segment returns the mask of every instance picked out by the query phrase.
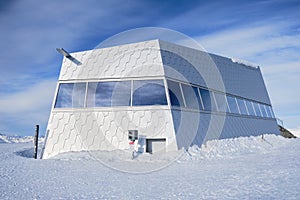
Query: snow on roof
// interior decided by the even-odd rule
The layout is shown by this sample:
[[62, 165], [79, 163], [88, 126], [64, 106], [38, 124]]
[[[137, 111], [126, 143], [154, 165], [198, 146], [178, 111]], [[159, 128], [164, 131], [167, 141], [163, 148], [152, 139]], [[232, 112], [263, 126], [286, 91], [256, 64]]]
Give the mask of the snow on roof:
[[239, 64], [241, 64], [247, 66], [252, 67], [257, 69], [259, 66], [258, 64], [251, 63], [251, 62], [235, 58], [229, 58], [233, 61], [232, 62]]

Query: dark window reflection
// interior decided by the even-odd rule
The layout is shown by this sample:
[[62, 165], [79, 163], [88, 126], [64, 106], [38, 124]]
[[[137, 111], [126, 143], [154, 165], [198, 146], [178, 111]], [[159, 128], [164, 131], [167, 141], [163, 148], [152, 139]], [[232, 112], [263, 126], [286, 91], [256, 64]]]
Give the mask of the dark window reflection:
[[137, 106], [156, 105], [167, 105], [167, 102], [163, 80], [138, 80], [133, 82], [133, 103], [132, 101], [133, 106]]

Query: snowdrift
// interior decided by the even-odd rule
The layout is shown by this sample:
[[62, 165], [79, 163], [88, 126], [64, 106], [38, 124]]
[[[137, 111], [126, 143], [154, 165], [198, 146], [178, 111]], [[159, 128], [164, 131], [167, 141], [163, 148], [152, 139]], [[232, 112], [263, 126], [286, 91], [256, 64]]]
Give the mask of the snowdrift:
[[[298, 199], [300, 195], [299, 187], [300, 173], [299, 169], [300, 161], [299, 153], [300, 149], [300, 139], [287, 139], [280, 136], [270, 135], [265, 135], [263, 139], [259, 137], [249, 137], [210, 141], [200, 147], [194, 146], [188, 149], [161, 155], [142, 154], [131, 160], [131, 151], [66, 153], [58, 156], [54, 159], [32, 159], [33, 144], [28, 142], [22, 143], [10, 143], [0, 144], [0, 157], [1, 163], [0, 172], [0, 199]], [[150, 173], [141, 173], [137, 175], [132, 173], [123, 173], [141, 169]]]

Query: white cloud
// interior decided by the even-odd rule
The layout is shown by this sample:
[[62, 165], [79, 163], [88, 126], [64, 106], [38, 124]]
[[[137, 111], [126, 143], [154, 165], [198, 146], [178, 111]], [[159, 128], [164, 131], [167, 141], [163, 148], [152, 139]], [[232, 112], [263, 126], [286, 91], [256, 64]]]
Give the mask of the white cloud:
[[29, 112], [35, 110], [33, 111], [38, 111], [42, 108], [49, 107], [51, 104], [53, 98], [56, 81], [52, 80], [44, 80], [40, 82], [39, 82], [32, 86], [22, 91], [16, 93], [8, 94], [4, 96], [0, 99], [0, 113], [8, 114], [23, 113]]
[[300, 138], [300, 127], [298, 127], [296, 128], [288, 130], [294, 135], [299, 138]]
[[206, 48], [209, 52], [213, 52], [218, 54], [226, 52], [227, 56], [229, 55], [234, 56], [239, 58], [252, 59], [256, 56], [266, 52], [283, 49], [285, 48], [300, 47], [300, 34], [296, 35], [283, 35], [280, 30], [286, 26], [281, 27], [280, 25], [281, 23], [275, 25], [267, 23], [266, 24], [250, 25], [246, 27], [232, 29], [219, 32], [206, 36], [198, 37], [197, 39], [200, 44]]
[[47, 80], [43, 80], [20, 91], [0, 96], [0, 132], [11, 135], [14, 134], [29, 135], [34, 132], [34, 124], [39, 124], [43, 127], [40, 128], [43, 135], [44, 131], [50, 112], [56, 85], [56, 80], [49, 79]]

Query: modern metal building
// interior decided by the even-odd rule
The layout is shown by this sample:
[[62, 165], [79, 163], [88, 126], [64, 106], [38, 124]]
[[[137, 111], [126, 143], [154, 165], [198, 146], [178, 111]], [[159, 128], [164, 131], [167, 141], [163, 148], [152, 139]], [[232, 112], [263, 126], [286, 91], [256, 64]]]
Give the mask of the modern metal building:
[[235, 60], [194, 49], [158, 40], [141, 42], [74, 53], [64, 57], [47, 129], [42, 158], [49, 158], [61, 153], [71, 151], [93, 151], [102, 150], [106, 151], [129, 148], [128, 133], [137, 132], [136, 148], [141, 152], [174, 151], [194, 145], [201, 145], [208, 140], [222, 138], [229, 138], [243, 136], [253, 136], [270, 133], [279, 134], [277, 124], [259, 66], [252, 66]]

